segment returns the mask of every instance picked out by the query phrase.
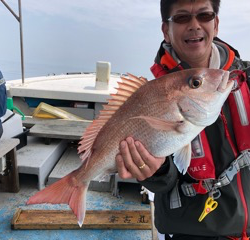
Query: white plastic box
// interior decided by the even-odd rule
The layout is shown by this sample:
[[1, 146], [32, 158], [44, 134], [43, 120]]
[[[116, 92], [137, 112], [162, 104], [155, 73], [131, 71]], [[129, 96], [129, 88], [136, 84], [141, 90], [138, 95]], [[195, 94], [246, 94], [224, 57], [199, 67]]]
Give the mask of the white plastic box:
[[95, 89], [98, 90], [108, 90], [109, 88], [109, 84], [111, 68], [111, 64], [108, 62], [102, 62], [100, 61], [96, 63], [96, 82]]

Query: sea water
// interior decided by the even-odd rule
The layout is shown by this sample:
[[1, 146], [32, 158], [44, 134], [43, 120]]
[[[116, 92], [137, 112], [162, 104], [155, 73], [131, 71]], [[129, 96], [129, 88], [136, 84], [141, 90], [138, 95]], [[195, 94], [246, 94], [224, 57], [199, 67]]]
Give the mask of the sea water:
[[[55, 75], [78, 72], [94, 72], [95, 70], [95, 65], [91, 66], [86, 66], [88, 65], [83, 66], [83, 64], [75, 64], [69, 65], [61, 63], [36, 63], [25, 61], [24, 72], [24, 74], [25, 78], [42, 76]], [[21, 63], [20, 61], [8, 60], [0, 59], [0, 70], [2, 73], [6, 81], [11, 80], [21, 79], [22, 78], [21, 69]]]

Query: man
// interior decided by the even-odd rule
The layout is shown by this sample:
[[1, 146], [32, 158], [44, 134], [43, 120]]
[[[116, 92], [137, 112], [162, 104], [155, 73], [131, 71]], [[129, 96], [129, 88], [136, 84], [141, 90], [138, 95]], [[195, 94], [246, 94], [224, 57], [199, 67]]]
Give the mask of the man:
[[[166, 239], [170, 239], [169, 234], [173, 234], [172, 239], [200, 240], [205, 239], [247, 239], [250, 234], [249, 212], [250, 206], [250, 192], [249, 188], [250, 170], [250, 155], [248, 149], [250, 149], [250, 111], [249, 90], [247, 84], [242, 79], [247, 79], [248, 71], [240, 72], [242, 77], [235, 92], [231, 93], [223, 108], [220, 116], [215, 123], [208, 127], [192, 141], [192, 158], [190, 166], [187, 172], [184, 176], [178, 172], [170, 156], [166, 158], [156, 158], [149, 153], [141, 143], [130, 137], [120, 143], [120, 153], [116, 158], [118, 171], [121, 178], [136, 178], [143, 185], [155, 194], [155, 225], [159, 232], [166, 235]], [[221, 0], [161, 0], [162, 31], [164, 38], [151, 70], [156, 77], [187, 68], [205, 67], [210, 68], [219, 68], [230, 71], [234, 69], [245, 69], [250, 66], [250, 62], [243, 62], [239, 57], [238, 52], [217, 38], [219, 21], [218, 13]]]
[[[0, 116], [1, 118], [4, 114], [5, 116], [6, 108], [6, 92], [5, 81], [1, 72], [0, 70]], [[3, 131], [1, 120], [0, 121], [0, 138], [1, 138]]]

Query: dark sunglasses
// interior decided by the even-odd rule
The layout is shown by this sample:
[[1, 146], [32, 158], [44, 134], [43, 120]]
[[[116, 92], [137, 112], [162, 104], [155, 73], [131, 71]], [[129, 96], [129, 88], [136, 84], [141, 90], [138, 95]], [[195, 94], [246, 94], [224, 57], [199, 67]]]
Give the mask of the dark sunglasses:
[[168, 18], [167, 21], [168, 21], [180, 24], [184, 24], [190, 22], [193, 16], [195, 16], [198, 21], [201, 22], [208, 22], [214, 19], [216, 15], [217, 14], [211, 11], [206, 11], [208, 12], [203, 12], [195, 14], [184, 13], [182, 14], [177, 14]]

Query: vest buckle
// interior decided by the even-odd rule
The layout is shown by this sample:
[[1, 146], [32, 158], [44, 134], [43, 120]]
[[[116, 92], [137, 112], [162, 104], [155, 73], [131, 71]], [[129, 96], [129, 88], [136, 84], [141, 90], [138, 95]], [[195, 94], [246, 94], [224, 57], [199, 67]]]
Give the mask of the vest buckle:
[[209, 196], [213, 198], [214, 199], [218, 199], [221, 195], [221, 191], [219, 189], [215, 188], [214, 188], [209, 192]]
[[235, 164], [231, 164], [231, 166], [227, 169], [225, 173], [226, 173], [226, 175], [229, 180], [230, 183], [232, 181], [234, 177], [238, 172], [237, 168]]

